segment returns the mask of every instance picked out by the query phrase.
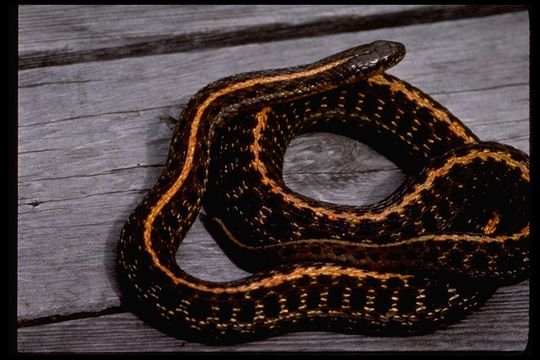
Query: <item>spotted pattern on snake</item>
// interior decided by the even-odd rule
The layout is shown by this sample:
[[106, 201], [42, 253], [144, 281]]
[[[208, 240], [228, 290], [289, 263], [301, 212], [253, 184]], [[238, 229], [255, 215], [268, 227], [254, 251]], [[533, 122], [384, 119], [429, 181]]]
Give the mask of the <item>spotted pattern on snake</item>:
[[[410, 335], [427, 333], [456, 322], [477, 307], [501, 285], [526, 279], [529, 265], [530, 180], [528, 155], [510, 146], [480, 141], [463, 123], [427, 94], [384, 71], [401, 61], [406, 51], [402, 43], [378, 41], [341, 52], [312, 64], [240, 74], [212, 82], [194, 95], [182, 112], [171, 143], [165, 171], [126, 221], [118, 245], [119, 278], [123, 287], [124, 302], [145, 321], [172, 336], [210, 344], [239, 343], [299, 330], [319, 330], [374, 335]], [[366, 143], [397, 164], [409, 178], [388, 197], [370, 206], [356, 207], [320, 202], [288, 189], [283, 180], [283, 159], [288, 143], [298, 134], [317, 131], [338, 133]], [[212, 223], [211, 230], [225, 251], [242, 267], [255, 273], [246, 278], [228, 282], [211, 282], [191, 276], [174, 259], [179, 246], [203, 205]]]

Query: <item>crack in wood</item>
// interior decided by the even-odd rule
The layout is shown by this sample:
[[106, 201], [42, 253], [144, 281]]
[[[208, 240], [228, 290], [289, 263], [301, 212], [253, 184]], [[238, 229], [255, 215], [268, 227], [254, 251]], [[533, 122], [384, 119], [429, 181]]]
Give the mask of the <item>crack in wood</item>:
[[111, 169], [107, 171], [98, 173], [90, 174], [79, 174], [64, 176], [53, 177], [41, 178], [33, 178], [26, 181], [20, 181], [30, 176], [23, 176], [19, 177], [19, 181], [19, 185], [24, 184], [27, 182], [46, 181], [54, 181], [64, 179], [88, 178], [93, 177], [104, 176], [131, 170], [136, 170], [148, 168], [158, 168], [166, 166], [164, 163], [158, 163], [156, 164], [138, 164], [131, 166], [121, 168]]
[[179, 105], [165, 105], [167, 106], [150, 107], [142, 109], [127, 110], [108, 112], [70, 117], [52, 120], [52, 121], [36, 123], [26, 124], [22, 124], [18, 125], [19, 128], [41, 126], [63, 122], [74, 120], [78, 120], [103, 116], [110, 115], [126, 114], [141, 113], [148, 111], [167, 109], [177, 109]]
[[96, 82], [100, 82], [105, 80], [98, 79], [94, 80], [95, 79], [90, 79], [88, 80], [81, 80], [65, 81], [47, 82], [41, 83], [37, 83], [26, 85], [20, 86], [19, 89], [30, 88], [31, 88], [50, 85], [57, 85], [74, 84], [85, 83]]
[[515, 135], [517, 136], [512, 136], [503, 138], [499, 138], [491, 140], [489, 141], [501, 142], [505, 142], [511, 140], [525, 140], [529, 139], [529, 135]]
[[30, 319], [21, 320], [17, 322], [17, 328], [20, 328], [55, 323], [72, 320], [82, 319], [102, 316], [105, 315], [117, 314], [127, 312], [123, 306], [115, 306], [96, 311], [86, 311], [67, 314], [58, 314], [41, 317]]
[[393, 167], [391, 168], [369, 169], [362, 170], [340, 171], [312, 171], [314, 172], [306, 171], [302, 171], [296, 172], [290, 171], [283, 174], [284, 177], [289, 176], [323, 175], [334, 176], [334, 175], [341, 176], [356, 176], [373, 173], [382, 172], [389, 172], [402, 171], [397, 167]]
[[41, 201], [36, 200], [32, 201], [29, 203], [27, 204], [30, 205], [35, 208], [36, 207], [37, 207], [44, 202]]
[[429, 95], [433, 96], [444, 95], [470, 93], [486, 91], [493, 90], [497, 90], [505, 88], [523, 86], [528, 86], [529, 84], [525, 82], [520, 82], [516, 83], [511, 83], [495, 86], [479, 88], [465, 89], [461, 90], [449, 91], [433, 92]]
[[497, 121], [492, 121], [490, 120], [486, 121], [482, 121], [470, 122], [476, 126], [490, 126], [502, 124], [515, 125], [516, 123], [525, 122], [529, 122], [530, 118], [521, 118], [517, 119], [508, 119]]
[[[33, 201], [25, 204], [31, 206], [34, 208], [41, 204], [48, 203], [52, 203], [65, 202], [75, 200], [85, 199], [98, 196], [117, 194], [129, 193], [133, 192], [138, 193], [145, 193], [149, 191], [149, 187], [144, 189], [133, 189], [116, 191], [104, 192], [73, 197], [69, 198], [59, 199], [55, 199], [39, 201]], [[18, 214], [24, 214], [29, 212], [22, 212], [22, 211]]]

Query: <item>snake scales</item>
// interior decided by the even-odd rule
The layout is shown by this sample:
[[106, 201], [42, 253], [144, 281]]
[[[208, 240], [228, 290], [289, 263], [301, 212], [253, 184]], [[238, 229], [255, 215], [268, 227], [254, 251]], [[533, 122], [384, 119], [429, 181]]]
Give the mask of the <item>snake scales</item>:
[[[455, 322], [480, 304], [500, 285], [526, 279], [529, 263], [530, 180], [528, 155], [509, 146], [481, 141], [460, 121], [421, 90], [383, 72], [404, 58], [405, 48], [401, 43], [378, 41], [359, 46], [307, 65], [239, 74], [210, 83], [194, 95], [182, 112], [172, 140], [166, 166], [160, 178], [126, 222], [118, 245], [118, 265], [126, 302], [145, 320], [170, 335], [206, 343], [229, 343], [244, 342], [297, 330], [323, 330], [362, 334], [401, 335], [426, 333]], [[302, 132], [325, 131], [343, 134], [366, 143], [396, 163], [408, 176], [408, 180], [384, 200], [370, 206], [356, 207], [319, 202], [292, 191], [282, 181], [282, 167], [285, 150], [291, 139]], [[203, 204], [224, 240], [224, 248], [242, 266], [256, 272], [251, 277], [224, 283], [204, 281], [185, 273], [176, 262], [175, 253]]]

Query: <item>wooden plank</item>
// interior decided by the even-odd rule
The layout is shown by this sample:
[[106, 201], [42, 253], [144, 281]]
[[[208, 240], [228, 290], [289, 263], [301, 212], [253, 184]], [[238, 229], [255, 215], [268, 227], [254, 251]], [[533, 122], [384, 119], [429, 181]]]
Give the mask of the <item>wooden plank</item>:
[[[168, 115], [178, 116], [178, 110], [196, 90], [210, 81], [236, 72], [308, 62], [342, 49], [379, 38], [395, 39], [408, 45], [409, 56], [391, 72], [415, 84], [440, 101], [485, 139], [503, 140], [528, 152], [528, 18], [525, 12], [485, 18], [346, 34], [204, 51], [19, 71], [19, 157], [18, 320], [23, 321], [48, 316], [97, 311], [119, 305], [117, 285], [114, 276], [114, 251], [120, 230], [126, 217], [158, 177], [173, 130]], [[349, 190], [354, 195], [350, 201], [369, 202], [379, 199], [395, 185], [384, 180], [399, 174], [391, 164], [376, 165], [381, 157], [366, 151], [366, 158], [356, 158], [366, 150], [360, 143], [346, 148], [339, 138], [329, 136], [323, 145], [314, 137], [298, 138], [288, 151], [286, 182], [312, 195], [340, 201]], [[200, 222], [196, 222], [177, 256], [188, 271], [207, 279], [222, 280], [243, 276], [220, 252]], [[381, 193], [371, 195], [357, 190], [376, 178], [381, 180]], [[361, 181], [353, 180], [354, 172], [340, 179], [330, 174], [350, 172], [357, 169]], [[527, 329], [528, 319], [511, 323], [513, 329]], [[333, 149], [342, 163], [327, 154], [327, 149]], [[21, 328], [20, 334], [28, 334], [30, 328]], [[468, 323], [472, 333], [477, 324]], [[287, 64], [283, 63], [283, 54], [287, 54]]]
[[479, 351], [523, 351], [527, 343], [528, 327], [513, 327], [516, 322], [526, 323], [528, 319], [529, 303], [529, 291], [528, 282], [516, 285], [500, 288], [495, 295], [478, 311], [456, 324], [428, 335], [412, 337], [373, 337], [317, 332], [307, 332], [288, 334], [261, 341], [231, 346], [217, 346], [211, 347], [195, 343], [190, 343], [170, 337], [144, 324], [132, 314], [127, 313], [67, 321], [59, 323], [23, 328], [19, 330], [17, 344], [19, 352], [134, 352], [157, 351], [266, 351], [270, 352], [297, 351], [335, 352], [356, 351], [362, 352], [379, 351], [467, 351], [473, 349]]
[[387, 6], [373, 5], [369, 6], [329, 5], [281, 5], [203, 6], [186, 5], [180, 6], [20, 6], [19, 69], [25, 69], [43, 66], [70, 64], [87, 61], [108, 60], [135, 56], [160, 54], [199, 49], [296, 38], [327, 34], [374, 29], [382, 27], [399, 26], [467, 17], [483, 16], [524, 9], [523, 5], [501, 5], [478, 6], [470, 5], [446, 6], [393, 5]]
[[[187, 79], [167, 79], [177, 73], [169, 71], [163, 61], [183, 63], [177, 56], [165, 56], [135, 79], [126, 79], [122, 69], [131, 66], [142, 67], [138, 60], [114, 62], [104, 71], [106, 76], [117, 75], [104, 83], [98, 82], [73, 83], [69, 80], [55, 84], [41, 77], [57, 78], [68, 77], [74, 78], [99, 73], [95, 67], [81, 69], [76, 66], [63, 68], [21, 72], [20, 164], [20, 214], [29, 216], [21, 228], [21, 239], [39, 237], [35, 225], [53, 224], [51, 238], [64, 225], [50, 207], [66, 217], [64, 221], [79, 226], [88, 222], [86, 203], [95, 203], [84, 199], [95, 197], [106, 203], [120, 205], [120, 223], [131, 207], [121, 200], [110, 201], [109, 197], [128, 191], [142, 193], [150, 186], [160, 170], [158, 166], [163, 162], [172, 129], [160, 119], [164, 114], [159, 110], [137, 110], [156, 106], [166, 106], [176, 98], [185, 99], [199, 87], [212, 79], [207, 77], [194, 86], [188, 86], [195, 78], [202, 75], [201, 70], [197, 72]], [[527, 119], [527, 110], [512, 105], [528, 97], [526, 82], [528, 68], [515, 70], [514, 76], [506, 74], [497, 80], [505, 84], [518, 84], [513, 92], [504, 88], [496, 103], [479, 111], [476, 104], [470, 110], [487, 122], [494, 118], [501, 122]], [[455, 105], [443, 102], [461, 118], [468, 120], [467, 114], [459, 113], [463, 104], [478, 103], [464, 100], [471, 98], [472, 89], [468, 94], [466, 86], [495, 87], [492, 76], [478, 77], [479, 84], [472, 85], [470, 81], [452, 84], [451, 80], [462, 73], [468, 60], [464, 60], [463, 64], [455, 65], [460, 74], [440, 72], [442, 80], [448, 87], [438, 89], [439, 81], [426, 79], [426, 72], [419, 73], [418, 84], [425, 89], [433, 86], [433, 93], [442, 92], [453, 85], [466, 88], [446, 95], [460, 101]], [[504, 123], [496, 128], [485, 128], [486, 134], [507, 137], [509, 129], [527, 134], [526, 120], [510, 128]], [[502, 51], [484, 55], [515, 66], [522, 55], [510, 50], [505, 58]], [[500, 106], [519, 112], [517, 116], [500, 118]], [[402, 67], [404, 72], [416, 69], [416, 63], [405, 60]], [[510, 18], [519, 19], [519, 15], [503, 16], [500, 25], [506, 29]], [[122, 102], [117, 94], [128, 87], [132, 93]], [[184, 96], [178, 94], [177, 84], [188, 84]], [[210, 67], [207, 72], [212, 72], [211, 60], [201, 63], [201, 68]], [[65, 212], [65, 207], [79, 209], [82, 204], [81, 213]], [[81, 101], [75, 98], [86, 95], [91, 97], [78, 106]], [[200, 56], [188, 63], [193, 69]], [[495, 38], [484, 47], [492, 50]], [[160, 95], [147, 100], [150, 92]], [[493, 99], [494, 88], [485, 99]], [[67, 195], [71, 203], [61, 205]], [[217, 52], [213, 58], [218, 60], [223, 53]], [[124, 149], [128, 149], [132, 156], [127, 158]], [[139, 176], [142, 170], [150, 179]], [[67, 242], [71, 235], [69, 231], [64, 238]], [[97, 201], [95, 211], [103, 205]], [[486, 39], [478, 39], [479, 43], [486, 43]], [[218, 72], [223, 65], [217, 62]], [[285, 41], [284, 46], [295, 45]], [[483, 24], [493, 23], [491, 18]], [[496, 64], [494, 69], [505, 66]], [[468, 124], [475, 125], [474, 118]], [[96, 227], [102, 222], [94, 221]], [[47, 216], [40, 219], [32, 216]], [[70, 189], [72, 183], [77, 189]], [[60, 256], [60, 263], [66, 261]]]
[[19, 10], [20, 35], [19, 50], [22, 56], [41, 51], [59, 51], [67, 46], [70, 51], [76, 51], [117, 47], [144, 41], [150, 38], [163, 38], [191, 33], [231, 31], [253, 26], [279, 23], [285, 26], [306, 23], [320, 18], [331, 19], [352, 13], [362, 16], [367, 16], [422, 8], [422, 6], [362, 6], [354, 7], [343, 5], [333, 6], [325, 5], [316, 7], [303, 5], [268, 6], [264, 5], [218, 6], [176, 5], [157, 6], [143, 5], [119, 5], [107, 6], [69, 5], [65, 6], [51, 5], [22, 5]]

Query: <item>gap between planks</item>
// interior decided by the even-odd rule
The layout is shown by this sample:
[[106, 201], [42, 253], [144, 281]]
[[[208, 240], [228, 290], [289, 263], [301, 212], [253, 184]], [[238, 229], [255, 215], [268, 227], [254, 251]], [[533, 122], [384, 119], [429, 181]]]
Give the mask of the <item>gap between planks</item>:
[[488, 16], [526, 10], [524, 5], [458, 5], [456, 6], [432, 6], [409, 9], [386, 13], [363, 16], [359, 14], [341, 15], [328, 18], [317, 19], [297, 24], [285, 24], [278, 22], [260, 25], [253, 25], [229, 31], [212, 30], [151, 38], [142, 37], [137, 41], [121, 46], [107, 47], [73, 51], [68, 50], [38, 51], [19, 54], [18, 70], [30, 69], [40, 67], [64, 65], [94, 61], [104, 61], [124, 58], [192, 51], [204, 49], [273, 41], [297, 39], [301, 38], [334, 34], [431, 23], [435, 22]]

